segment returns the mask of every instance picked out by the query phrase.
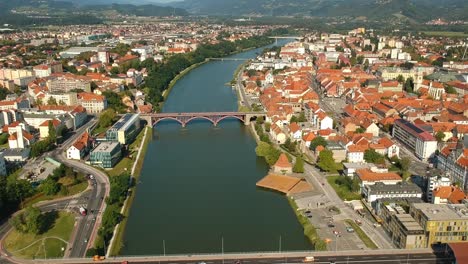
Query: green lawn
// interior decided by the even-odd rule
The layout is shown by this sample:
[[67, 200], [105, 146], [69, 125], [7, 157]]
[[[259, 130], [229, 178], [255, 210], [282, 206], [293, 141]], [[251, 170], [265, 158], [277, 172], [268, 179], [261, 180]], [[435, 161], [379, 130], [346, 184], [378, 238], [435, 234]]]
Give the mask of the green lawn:
[[345, 222], [353, 228], [361, 240], [363, 241], [367, 248], [371, 249], [375, 249], [379, 248], [375, 244], [360, 227], [353, 221], [349, 219], [346, 219]]
[[59, 258], [63, 257], [63, 253], [62, 248], [66, 249], [67, 244], [61, 240], [53, 237], [58, 237], [66, 241], [69, 241], [75, 222], [75, 217], [73, 213], [59, 212], [58, 216], [50, 229], [46, 232], [40, 235], [28, 234], [30, 233], [24, 234], [20, 233], [15, 230], [9, 233], [4, 242], [5, 248], [16, 257], [28, 259], [39, 258]]
[[[146, 128], [143, 128], [138, 135], [132, 144], [129, 145], [129, 149], [130, 153], [129, 157], [125, 157], [120, 160], [113, 169], [107, 171], [107, 174], [112, 177], [112, 176], [116, 176], [126, 172], [130, 173], [138, 153], [138, 149], [140, 148], [141, 142], [143, 140], [144, 132]], [[152, 130], [150, 130], [147, 132], [152, 134]], [[148, 134], [147, 140], [149, 137], [150, 139], [150, 134]], [[148, 141], [144, 143], [147, 145]], [[143, 155], [140, 157], [142, 158], [145, 156]]]
[[327, 179], [328, 182], [333, 188], [339, 197], [343, 200], [359, 200], [361, 199], [361, 195], [359, 193], [355, 193], [350, 191], [347, 186], [342, 185], [338, 185], [335, 181], [340, 177], [346, 177], [344, 176], [328, 176]]

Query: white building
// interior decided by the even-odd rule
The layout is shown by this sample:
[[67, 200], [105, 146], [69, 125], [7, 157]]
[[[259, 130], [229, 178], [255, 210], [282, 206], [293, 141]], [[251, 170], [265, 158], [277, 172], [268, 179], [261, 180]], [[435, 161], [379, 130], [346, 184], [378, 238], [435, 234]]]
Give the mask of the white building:
[[426, 160], [434, 154], [437, 149], [437, 140], [429, 132], [425, 131], [418, 126], [409, 121], [403, 119], [399, 119], [395, 121], [393, 129], [393, 137], [394, 137], [414, 151], [415, 155], [422, 160]]
[[80, 93], [78, 96], [78, 103], [84, 107], [85, 107], [88, 112], [94, 114], [99, 113], [106, 109], [107, 107], [107, 101], [105, 96], [99, 95], [92, 93]]
[[432, 200], [433, 190], [439, 187], [444, 187], [451, 186], [452, 183], [450, 179], [446, 177], [437, 176], [433, 176], [428, 178], [427, 188], [426, 191], [426, 195], [427, 201], [431, 201]]

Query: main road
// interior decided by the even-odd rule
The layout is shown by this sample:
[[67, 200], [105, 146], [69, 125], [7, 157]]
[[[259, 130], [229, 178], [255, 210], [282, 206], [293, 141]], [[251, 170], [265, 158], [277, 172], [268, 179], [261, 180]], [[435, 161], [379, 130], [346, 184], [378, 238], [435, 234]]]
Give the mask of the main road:
[[[76, 130], [74, 134], [53, 151], [45, 154], [41, 157], [50, 156], [67, 166], [71, 167], [76, 171], [84, 173], [85, 175], [92, 174], [95, 179], [90, 182], [91, 184], [86, 191], [74, 196], [43, 202], [35, 205], [42, 211], [61, 210], [70, 209], [72, 204], [77, 206], [81, 205], [85, 205], [89, 212], [95, 212], [84, 216], [80, 216], [73, 232], [72, 238], [68, 245], [68, 248], [65, 256], [73, 258], [80, 258], [85, 256], [87, 249], [93, 245], [98, 229], [101, 223], [102, 214], [106, 208], [105, 197], [108, 196], [110, 189], [109, 179], [105, 173], [95, 168], [80, 162], [66, 159], [64, 154], [67, 148], [73, 144], [82, 134], [86, 130], [92, 127], [97, 123], [94, 117], [92, 120], [80, 128]], [[12, 228], [6, 220], [0, 227], [0, 241], [8, 232]], [[0, 251], [3, 257], [12, 262], [22, 263], [22, 260], [16, 259], [6, 252], [2, 245], [0, 245]]]

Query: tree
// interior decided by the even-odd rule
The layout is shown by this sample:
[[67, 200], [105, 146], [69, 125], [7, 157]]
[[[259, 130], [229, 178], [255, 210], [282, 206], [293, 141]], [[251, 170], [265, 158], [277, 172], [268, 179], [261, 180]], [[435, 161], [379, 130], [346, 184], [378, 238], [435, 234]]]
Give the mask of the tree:
[[267, 122], [264, 123], [264, 128], [266, 132], [270, 132], [271, 127], [271, 123]]
[[385, 163], [385, 159], [383, 155], [379, 153], [378, 153], [373, 149], [369, 149], [365, 151], [364, 156], [364, 160], [369, 163], [376, 163], [381, 164]]
[[450, 85], [446, 85], [445, 88], [445, 92], [449, 94], [457, 94], [457, 92], [455, 88], [454, 87]]
[[320, 152], [317, 165], [321, 168], [321, 170], [329, 172], [331, 171], [335, 171], [336, 169], [336, 164], [333, 158], [333, 152], [329, 150], [325, 149]]
[[61, 186], [58, 182], [53, 179], [49, 177], [41, 183], [41, 188], [42, 192], [46, 195], [53, 195], [57, 194], [60, 190]]
[[442, 142], [445, 137], [445, 133], [441, 131], [438, 131], [435, 135], [435, 137], [438, 143], [439, 141], [439, 143]]
[[112, 125], [117, 116], [115, 111], [114, 110], [114, 109], [109, 108], [104, 111], [99, 118], [98, 125], [99, 123], [99, 127], [104, 128], [106, 128]]
[[264, 142], [260, 142], [256, 148], [255, 150], [257, 155], [257, 156], [264, 157], [266, 161], [270, 166], [274, 164], [278, 159], [281, 153], [281, 151], [277, 149], [268, 143]]
[[400, 83], [404, 83], [405, 82], [405, 78], [400, 74], [401, 75], [398, 75], [396, 80]]
[[45, 221], [44, 217], [38, 208], [30, 206], [23, 212], [17, 215], [10, 220], [10, 224], [18, 231], [22, 233], [31, 233], [36, 234], [40, 233], [43, 229]]
[[48, 125], [48, 138], [50, 142], [55, 143], [56, 143], [57, 137], [56, 130], [55, 128], [52, 120], [49, 120]]
[[6, 144], [8, 141], [9, 135], [8, 133], [4, 133], [0, 135], [0, 145]]
[[261, 125], [265, 122], [265, 118], [262, 116], [261, 116], [257, 118], [256, 121], [257, 124]]
[[292, 172], [299, 173], [303, 173], [304, 171], [304, 162], [302, 158], [303, 157], [297, 157], [294, 165], [292, 170], [294, 171]]
[[120, 73], [119, 68], [117, 67], [112, 67], [110, 71], [110, 72], [112, 75], [116, 75]]
[[411, 162], [410, 158], [406, 157], [403, 157], [403, 158], [399, 160], [398, 164], [401, 170], [404, 172], [408, 171], [410, 166]]
[[355, 131], [355, 133], [362, 134], [360, 133], [365, 133], [365, 129], [361, 127], [358, 127]]
[[54, 97], [50, 97], [47, 102], [48, 105], [58, 105], [56, 99]]
[[407, 78], [404, 85], [405, 91], [410, 92], [408, 93], [412, 93], [414, 90], [414, 81], [412, 77], [408, 77], [410, 78]]
[[310, 148], [309, 146], [310, 150], [316, 151], [315, 150], [319, 145], [325, 147], [327, 146], [327, 142], [323, 137], [319, 136], [315, 138], [311, 141]]

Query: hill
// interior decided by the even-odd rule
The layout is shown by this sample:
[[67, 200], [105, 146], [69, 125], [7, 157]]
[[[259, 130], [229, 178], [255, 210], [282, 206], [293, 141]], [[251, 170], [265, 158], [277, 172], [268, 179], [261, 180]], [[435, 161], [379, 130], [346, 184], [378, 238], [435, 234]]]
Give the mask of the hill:
[[185, 1], [170, 3], [173, 6], [183, 8], [195, 14], [224, 15], [231, 15], [235, 16], [244, 15], [296, 16], [341, 17], [339, 16], [356, 17], [366, 17], [370, 19], [384, 19], [390, 16], [404, 16], [414, 20], [425, 21], [438, 17], [462, 19], [467, 19], [468, 15], [468, 1], [464, 0], [446, 0], [442, 1], [436, 0], [254, 0], [185, 0]]
[[[151, 4], [140, 5], [124, 4], [102, 4], [98, 5], [98, 3], [107, 3], [107, 0], [98, 0], [94, 1], [94, 5], [77, 5], [75, 1], [33, 0], [0, 0], [0, 23], [6, 24], [10, 24], [18, 26], [35, 24], [37, 25], [56, 24], [60, 25], [75, 24], [91, 24], [102, 23], [102, 19], [111, 16], [112, 18], [118, 15], [153, 16], [172, 16], [170, 15], [185, 16], [189, 13], [183, 9], [166, 6], [159, 6]], [[111, 0], [123, 2], [128, 0]], [[79, 1], [83, 4], [84, 1]]]

